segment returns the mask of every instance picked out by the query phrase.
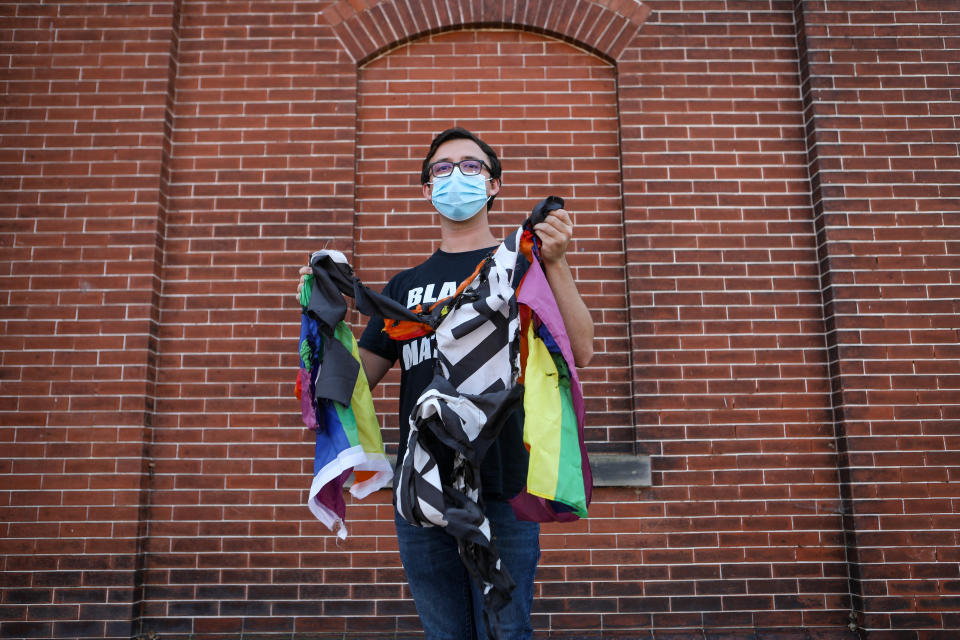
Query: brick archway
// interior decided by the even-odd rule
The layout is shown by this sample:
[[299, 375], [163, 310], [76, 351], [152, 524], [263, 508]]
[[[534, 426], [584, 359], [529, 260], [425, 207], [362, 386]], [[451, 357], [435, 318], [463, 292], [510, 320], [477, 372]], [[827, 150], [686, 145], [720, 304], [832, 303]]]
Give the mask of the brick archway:
[[[336, 63], [330, 66], [331, 74], [339, 75], [342, 88], [357, 98], [360, 94], [359, 79], [361, 70], [382, 55], [395, 52], [403, 45], [453, 31], [487, 29], [527, 32], [574, 45], [587, 55], [594, 54], [610, 67], [610, 100], [608, 106], [612, 109], [614, 160], [621, 165], [619, 145], [619, 113], [623, 96], [619, 90], [618, 61], [637, 36], [650, 11], [649, 7], [635, 0], [569, 0], [561, 2], [495, 3], [478, 0], [459, 0], [423, 7], [418, 14], [403, 0], [364, 1], [366, 0], [339, 1], [322, 12], [320, 19], [329, 25], [342, 48]], [[589, 438], [602, 450], [619, 453], [635, 452], [637, 418], [636, 391], [630, 389], [636, 376], [625, 379], [613, 373], [614, 369], [633, 369], [629, 346], [634, 326], [641, 320], [629, 302], [631, 295], [626, 275], [631, 260], [624, 247], [613, 264], [597, 263], [596, 269], [611, 267], [617, 271], [616, 285], [594, 293], [598, 300], [616, 297], [625, 301], [600, 314], [608, 321], [613, 317], [615, 325], [626, 324], [616, 345], [602, 344], [612, 351], [595, 383], [598, 406], [610, 419]], [[626, 210], [621, 210], [624, 194], [618, 175], [616, 190], [618, 228], [616, 242], [620, 243], [630, 220]], [[358, 223], [355, 216], [362, 199], [355, 193], [352, 206], [343, 212], [345, 218], [352, 218], [355, 240]], [[360, 152], [360, 123], [354, 119], [354, 156]], [[466, 124], [484, 134], [484, 125], [462, 118], [459, 124]], [[353, 254], [346, 237], [340, 247]], [[353, 157], [343, 156], [342, 165], [353, 164]], [[361, 183], [355, 166], [352, 183]], [[367, 266], [363, 256], [358, 255], [359, 267]], [[599, 242], [604, 234], [602, 226], [597, 233]], [[600, 401], [605, 395], [613, 399]]]
[[360, 63], [389, 48], [424, 35], [456, 27], [517, 27], [541, 32], [582, 46], [615, 62], [637, 34], [650, 12], [650, 7], [636, 0], [567, 0], [560, 2], [549, 0], [535, 0], [523, 3], [492, 2], [481, 0], [455, 0], [424, 7], [422, 12], [411, 11], [409, 4], [400, 0], [382, 0], [377, 2], [341, 0], [320, 14], [333, 29], [344, 49], [356, 63]]
[[[433, 209], [423, 198], [418, 181], [423, 153], [436, 133], [455, 124], [482, 136], [497, 151], [503, 166], [503, 187], [489, 218], [495, 237], [504, 237], [515, 228], [538, 200], [550, 194], [564, 197], [576, 228], [568, 253], [569, 263], [596, 324], [595, 356], [589, 369], [580, 372], [588, 411], [593, 416], [587, 434], [593, 452], [633, 454], [635, 446], [631, 380], [622, 374], [629, 364], [629, 335], [616, 80], [614, 66], [605, 59], [547, 35], [519, 29], [458, 29], [425, 36], [393, 48], [358, 67], [353, 266], [368, 285], [380, 287], [399, 269], [413, 267], [439, 247], [440, 235]], [[399, 371], [395, 369], [376, 392], [387, 442], [397, 441], [396, 390], [387, 388], [399, 381]]]

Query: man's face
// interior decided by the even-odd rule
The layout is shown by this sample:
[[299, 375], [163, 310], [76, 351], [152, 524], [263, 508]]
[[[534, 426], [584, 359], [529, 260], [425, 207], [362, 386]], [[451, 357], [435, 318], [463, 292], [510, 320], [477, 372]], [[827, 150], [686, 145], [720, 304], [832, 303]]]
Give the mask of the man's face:
[[[491, 161], [475, 142], [469, 139], [453, 139], [445, 142], [439, 146], [428, 164], [444, 161], [456, 163], [465, 160], [479, 160], [489, 166]], [[500, 192], [500, 179], [491, 179], [486, 182], [487, 195], [491, 196]], [[432, 182], [434, 178], [431, 177], [431, 181], [423, 185], [423, 195], [429, 201], [432, 195]], [[485, 166], [481, 172], [484, 177], [490, 178], [489, 170]]]

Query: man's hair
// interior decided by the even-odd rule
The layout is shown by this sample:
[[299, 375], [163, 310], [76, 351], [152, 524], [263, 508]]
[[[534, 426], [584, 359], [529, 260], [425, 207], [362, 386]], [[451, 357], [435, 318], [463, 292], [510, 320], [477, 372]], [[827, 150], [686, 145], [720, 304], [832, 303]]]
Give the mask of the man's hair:
[[[476, 143], [488, 158], [491, 178], [500, 180], [502, 171], [499, 159], [495, 151], [485, 142], [471, 132], [461, 127], [452, 127], [440, 133], [434, 138], [422, 164], [421, 181], [422, 185], [430, 182], [430, 161], [440, 145], [450, 140], [461, 139], [469, 139]], [[496, 195], [489, 197], [487, 206], [491, 208]]]

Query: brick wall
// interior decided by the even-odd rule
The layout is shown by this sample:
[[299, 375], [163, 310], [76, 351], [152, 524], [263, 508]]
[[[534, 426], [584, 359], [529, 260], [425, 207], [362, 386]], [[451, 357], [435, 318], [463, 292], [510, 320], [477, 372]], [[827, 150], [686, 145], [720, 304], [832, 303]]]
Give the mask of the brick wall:
[[960, 321], [960, 242], [960, 133], [958, 31], [960, 13], [952, 2], [871, 3], [869, 11], [855, 2], [797, 3], [803, 79], [804, 114], [810, 150], [813, 204], [824, 298], [831, 383], [846, 476], [853, 548], [852, 588], [866, 628], [891, 630], [876, 637], [902, 637], [901, 629], [960, 628], [960, 555], [957, 517], [960, 433]]
[[[166, 241], [162, 273], [155, 424], [151, 452], [154, 465], [139, 632], [233, 637], [256, 632], [292, 633], [342, 630], [349, 614], [363, 623], [373, 612], [374, 597], [354, 597], [350, 591], [376, 585], [372, 569], [355, 568], [379, 538], [357, 523], [350, 547], [339, 546], [303, 508], [312, 464], [310, 439], [296, 412], [290, 412], [298, 319], [294, 292], [297, 270], [317, 244], [352, 236], [355, 74], [329, 29], [318, 24], [319, 3], [183, 2], [181, 10], [171, 150]], [[386, 522], [370, 524], [384, 534]]]
[[[0, 3], [3, 109], [0, 373], [2, 637], [216, 637], [401, 634], [419, 629], [392, 538], [390, 495], [384, 491], [348, 508], [350, 538], [339, 544], [305, 510], [313, 449], [292, 397], [298, 317], [293, 288], [299, 264], [322, 245], [347, 251], [364, 281], [375, 286], [437, 246], [429, 204], [419, 197], [418, 167], [432, 134], [454, 123], [472, 128], [499, 149], [505, 186], [491, 221], [503, 235], [547, 192], [565, 196], [578, 228], [570, 259], [598, 326], [597, 359], [584, 372], [592, 452], [649, 454], [653, 462], [653, 487], [598, 489], [588, 521], [545, 528], [533, 623], [539, 635], [626, 637], [727, 633], [732, 637], [849, 638], [848, 622], [873, 638], [949, 637], [960, 628], [957, 492], [958, 398], [958, 92], [960, 15], [944, 2], [675, 1], [449, 2], [218, 2], [171, 0], [148, 3]], [[396, 439], [395, 376], [376, 393], [388, 441]]]
[[622, 581], [626, 576], [644, 579], [639, 606], [658, 601], [664, 609], [653, 614], [653, 627], [760, 627], [831, 628], [838, 638], [847, 622], [849, 603], [824, 342], [815, 239], [813, 235], [793, 17], [790, 6], [742, 3], [734, 10], [713, 13], [709, 5], [675, 3], [658, 6], [621, 62], [621, 111], [627, 244], [633, 309], [638, 309], [634, 342], [634, 378], [639, 382], [638, 443], [654, 457], [654, 486], [637, 497], [647, 516], [640, 520], [640, 566], [616, 569], [621, 606], [635, 594], [635, 585]]
[[143, 521], [141, 508], [145, 433], [151, 411], [157, 293], [157, 250], [162, 231], [160, 178], [173, 18], [169, 1], [124, 4], [92, 3], [5, 3], [2, 7], [3, 61], [2, 178], [2, 338], [2, 503], [3, 637], [129, 636]]

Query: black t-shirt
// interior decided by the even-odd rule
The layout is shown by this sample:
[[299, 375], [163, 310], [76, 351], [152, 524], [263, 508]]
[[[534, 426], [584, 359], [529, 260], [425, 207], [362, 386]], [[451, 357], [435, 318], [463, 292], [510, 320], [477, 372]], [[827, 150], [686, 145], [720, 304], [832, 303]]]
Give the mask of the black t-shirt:
[[[372, 317], [360, 338], [358, 345], [392, 362], [400, 361], [401, 369], [399, 416], [400, 435], [397, 465], [403, 460], [409, 433], [409, 418], [420, 396], [432, 380], [435, 372], [435, 356], [430, 335], [405, 341], [394, 341], [383, 330], [383, 318]], [[438, 250], [420, 265], [400, 272], [391, 279], [383, 290], [383, 294], [411, 309], [422, 303], [424, 310], [437, 300], [452, 295], [462, 281], [471, 275], [477, 266], [494, 248], [452, 253]], [[516, 411], [505, 423], [498, 439], [490, 448], [481, 464], [482, 495], [489, 498], [508, 499], [519, 493], [525, 483], [528, 457], [522, 441], [523, 427], [522, 411]], [[444, 452], [434, 451], [442, 468], [452, 463], [452, 456], [444, 460]]]

